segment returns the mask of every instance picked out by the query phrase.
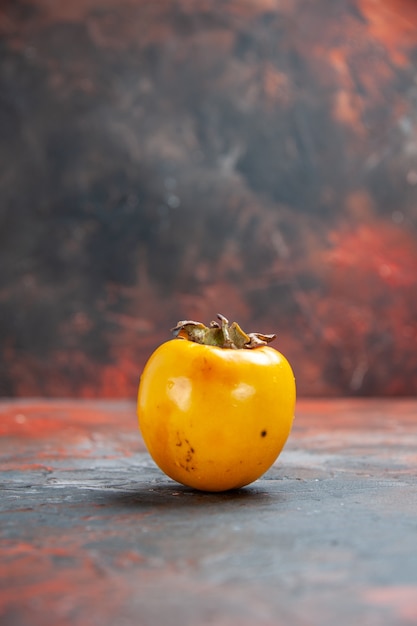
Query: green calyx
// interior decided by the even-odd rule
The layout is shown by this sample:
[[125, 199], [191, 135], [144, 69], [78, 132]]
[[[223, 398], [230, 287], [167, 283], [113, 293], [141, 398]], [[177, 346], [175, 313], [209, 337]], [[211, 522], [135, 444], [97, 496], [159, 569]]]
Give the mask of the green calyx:
[[276, 338], [276, 334], [245, 333], [235, 321], [230, 326], [228, 320], [223, 315], [219, 314], [217, 316], [219, 322], [213, 320], [208, 327], [199, 322], [188, 320], [180, 321], [172, 331], [175, 337], [195, 342], [204, 345], [216, 346], [221, 348], [240, 349], [252, 349], [266, 345]]

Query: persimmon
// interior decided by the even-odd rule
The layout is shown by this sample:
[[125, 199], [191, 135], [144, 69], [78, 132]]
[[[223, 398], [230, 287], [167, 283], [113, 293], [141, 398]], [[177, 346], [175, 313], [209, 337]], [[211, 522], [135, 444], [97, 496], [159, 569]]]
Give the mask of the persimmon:
[[138, 393], [138, 416], [141, 433], [151, 456], [162, 471], [177, 482], [201, 490], [215, 492], [242, 487], [256, 480], [274, 463], [287, 441], [293, 422], [296, 394], [294, 374], [288, 361], [282, 354], [268, 345], [276, 335], [247, 334], [234, 322], [230, 327], [226, 318], [219, 315], [219, 322], [212, 322], [209, 327], [194, 321], [181, 321], [173, 330], [175, 337], [159, 346], [148, 360], [141, 376]]

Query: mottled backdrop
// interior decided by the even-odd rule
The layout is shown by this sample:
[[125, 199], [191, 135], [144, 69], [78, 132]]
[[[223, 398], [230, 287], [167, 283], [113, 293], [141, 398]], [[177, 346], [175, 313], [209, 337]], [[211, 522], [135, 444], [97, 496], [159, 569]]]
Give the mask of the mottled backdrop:
[[300, 395], [414, 395], [417, 388], [417, 3], [413, 0], [117, 0], [1, 0], [0, 7], [0, 394], [15, 396], [134, 396], [144, 360], [180, 318], [197, 318], [208, 323], [219, 311], [250, 329], [279, 334], [275, 345], [293, 362]]

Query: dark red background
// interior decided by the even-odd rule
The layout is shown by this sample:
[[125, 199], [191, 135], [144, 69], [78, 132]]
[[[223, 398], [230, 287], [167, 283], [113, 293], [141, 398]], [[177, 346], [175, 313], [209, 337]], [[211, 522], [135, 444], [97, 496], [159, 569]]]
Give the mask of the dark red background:
[[278, 333], [276, 345], [293, 363], [300, 395], [413, 395], [417, 387], [417, 5], [416, 0], [252, 0], [207, 1], [73, 0], [69, 2], [3, 0], [0, 5], [0, 394], [10, 396], [134, 396], [143, 362], [179, 319], [196, 317], [207, 323], [220, 311], [249, 330]]

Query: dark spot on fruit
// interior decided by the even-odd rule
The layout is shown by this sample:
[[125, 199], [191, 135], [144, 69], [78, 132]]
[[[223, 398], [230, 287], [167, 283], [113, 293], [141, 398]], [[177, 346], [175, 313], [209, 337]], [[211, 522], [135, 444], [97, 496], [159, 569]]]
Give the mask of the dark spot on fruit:
[[189, 464], [192, 462], [194, 453], [195, 453], [195, 450], [191, 445], [188, 439], [184, 439], [184, 443], [186, 444], [185, 457], [185, 462], [187, 466], [187, 467], [184, 468], [188, 471], [189, 471]]
[[266, 437], [267, 433], [267, 432], [266, 430], [262, 430], [261, 433], [261, 437]]

